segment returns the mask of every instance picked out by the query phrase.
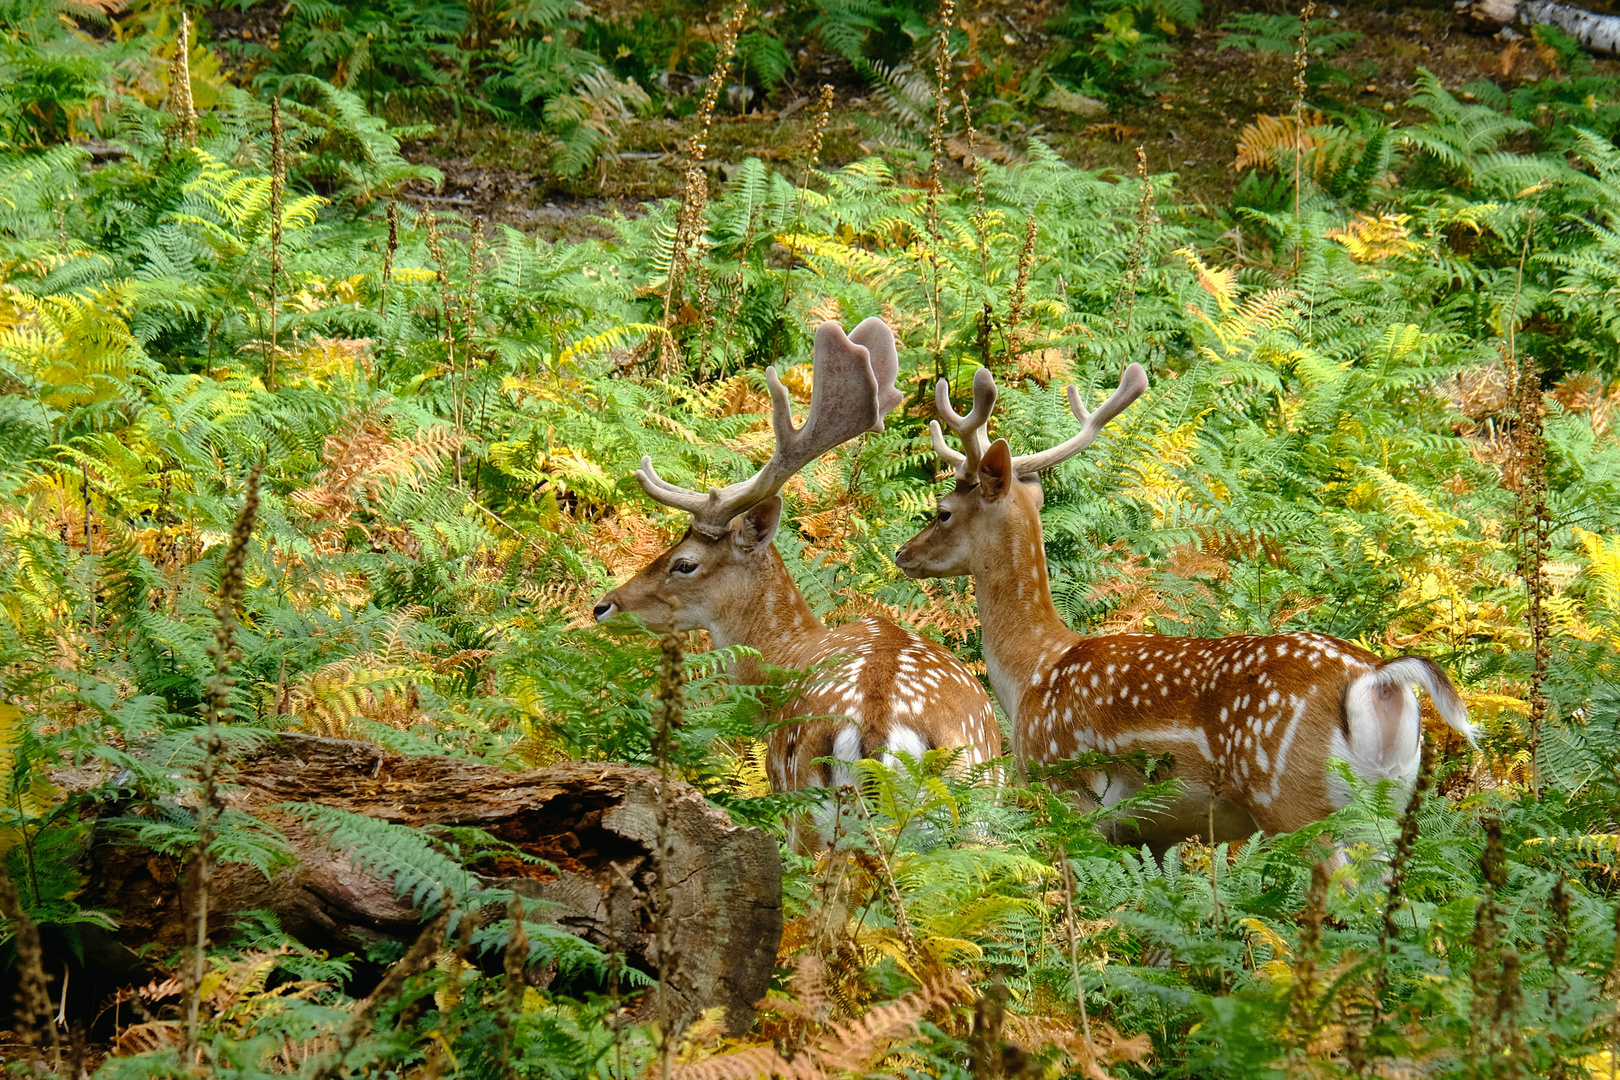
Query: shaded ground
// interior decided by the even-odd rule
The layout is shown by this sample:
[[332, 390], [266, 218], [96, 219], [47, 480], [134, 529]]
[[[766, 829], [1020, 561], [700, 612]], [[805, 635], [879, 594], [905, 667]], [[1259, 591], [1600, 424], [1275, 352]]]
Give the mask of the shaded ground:
[[[1195, 203], [1224, 205], [1240, 177], [1231, 166], [1240, 132], [1256, 115], [1287, 113], [1294, 105], [1291, 56], [1219, 48], [1226, 34], [1218, 27], [1234, 10], [1216, 10], [1175, 40], [1158, 92], [1090, 116], [1043, 108], [983, 124], [996, 151], [1015, 156], [1037, 134], [1078, 167], [1135, 172], [1135, 146], [1144, 146], [1150, 171], [1179, 173], [1182, 196]], [[627, 126], [615, 156], [605, 156], [581, 178], [565, 181], [550, 174], [550, 136], [485, 121], [443, 124], [434, 135], [406, 146], [406, 156], [444, 171], [443, 188], [411, 190], [406, 198], [556, 239], [607, 236], [594, 217], [638, 214], [641, 202], [677, 194], [691, 118], [653, 117]], [[1325, 112], [1379, 109], [1398, 122], [1405, 118], [1420, 68], [1427, 68], [1456, 93], [1483, 77], [1505, 87], [1554, 74], [1551, 55], [1483, 34], [1447, 9], [1339, 10], [1325, 7], [1321, 14], [1363, 38], [1330, 60], [1340, 74], [1311, 98]], [[805, 168], [814, 116], [813, 97], [824, 80], [839, 94], [821, 160], [836, 166], [881, 149], [916, 148], [918, 174], [926, 167], [926, 128], [898, 122], [874, 100], [864, 81], [842, 60], [802, 56], [793, 77], [747, 114], [718, 116], [708, 142], [712, 169], [721, 180], [745, 157], [757, 157], [791, 173]], [[999, 40], [997, 60], [1015, 81], [1031, 73], [1052, 44], [1043, 29], [1062, 6], [1055, 0], [1026, 4], [984, 0], [958, 7], [975, 40]], [[269, 43], [279, 28], [278, 8], [261, 3], [246, 10], [209, 13], [215, 39]], [[1593, 59], [1597, 72], [1620, 75], [1620, 61]]]

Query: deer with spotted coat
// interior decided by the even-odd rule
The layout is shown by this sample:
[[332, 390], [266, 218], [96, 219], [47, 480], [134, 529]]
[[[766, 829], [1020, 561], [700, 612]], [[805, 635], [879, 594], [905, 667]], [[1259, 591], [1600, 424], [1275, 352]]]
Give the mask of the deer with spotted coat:
[[[1348, 803], [1351, 792], [1329, 762], [1339, 758], [1359, 778], [1411, 784], [1419, 767], [1422, 723], [1413, 685], [1424, 687], [1444, 721], [1473, 742], [1474, 730], [1462, 700], [1442, 669], [1425, 656], [1384, 659], [1343, 640], [1311, 632], [1204, 639], [1135, 633], [1085, 637], [1068, 629], [1051, 602], [1043, 542], [1041, 473], [1085, 450], [1107, 424], [1147, 389], [1145, 371], [1131, 363], [1112, 396], [1092, 414], [1074, 386], [1067, 395], [1081, 431], [1044, 452], [1014, 457], [1003, 438], [990, 443], [984, 430], [998, 394], [989, 370], [974, 373], [974, 407], [965, 418], [952, 409], [944, 380], [936, 388], [938, 413], [963, 445], [960, 453], [948, 447], [937, 421], [930, 426], [935, 450], [955, 471], [955, 489], [938, 500], [936, 518], [897, 552], [896, 563], [911, 578], [973, 576], [991, 686], [1011, 721], [1013, 754], [1024, 765], [1052, 766], [1085, 752], [1169, 754], [1183, 795], [1157, 813], [1111, 830], [1115, 837], [1163, 849], [1190, 836], [1213, 833], [1222, 840], [1300, 829]], [[1079, 769], [1073, 780], [1101, 805], [1111, 805], [1142, 789], [1143, 776]]]
[[[815, 335], [810, 406], [803, 427], [794, 429], [790, 400], [773, 366], [765, 370], [773, 405], [775, 449], [765, 466], [750, 479], [702, 494], [663, 481], [645, 455], [635, 476], [651, 499], [692, 515], [686, 535], [626, 582], [603, 596], [593, 612], [599, 622], [622, 612], [635, 614], [651, 629], [708, 630], [715, 647], [748, 646], [766, 665], [805, 670], [822, 666], [818, 678], [784, 708], [777, 725], [767, 741], [767, 771], [774, 790], [785, 791], [846, 784], [853, 779], [851, 767], [817, 765], [817, 758], [846, 763], [903, 752], [917, 757], [934, 748], [962, 748], [961, 763], [975, 765], [1001, 756], [1001, 734], [989, 697], [973, 672], [948, 651], [907, 629], [877, 617], [829, 628], [810, 609], [772, 544], [783, 512], [778, 492], [795, 473], [827, 451], [867, 431], [884, 431], [883, 419], [904, 397], [894, 386], [899, 363], [893, 333], [881, 319], [868, 318], [847, 336], [836, 323], [823, 322]], [[744, 661], [731, 673], [739, 682], [757, 682], [758, 661]]]

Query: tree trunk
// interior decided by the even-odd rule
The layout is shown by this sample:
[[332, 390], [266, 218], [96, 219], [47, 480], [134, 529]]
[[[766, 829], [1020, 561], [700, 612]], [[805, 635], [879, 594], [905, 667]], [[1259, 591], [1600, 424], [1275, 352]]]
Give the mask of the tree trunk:
[[[512, 889], [524, 897], [554, 902], [527, 916], [531, 921], [553, 922], [655, 976], [663, 972], [677, 1026], [716, 1006], [725, 1006], [729, 1030], [740, 1033], [752, 1023], [753, 1004], [765, 994], [782, 928], [780, 856], [774, 840], [758, 829], [737, 826], [688, 784], [675, 784], [669, 824], [672, 851], [667, 870], [672, 956], [662, 964], [648, 910], [658, 832], [659, 776], [654, 768], [571, 762], [518, 772], [445, 756], [403, 756], [364, 742], [285, 734], [237, 760], [226, 796], [230, 808], [248, 811], [283, 831], [299, 861], [267, 880], [251, 866], [225, 863], [215, 871], [209, 915], [216, 941], [242, 912], [269, 910], [295, 940], [334, 952], [360, 952], [379, 940], [412, 941], [423, 923], [422, 914], [389, 883], [362, 871], [276, 804], [308, 801], [408, 826], [476, 826], [557, 867], [556, 872], [508, 856], [471, 865], [486, 885]], [[193, 923], [182, 893], [179, 861], [101, 838], [88, 853], [86, 904], [118, 911], [117, 947], [183, 946]], [[548, 986], [556, 973], [531, 970], [530, 982]], [[639, 1004], [639, 1017], [650, 1018], [655, 1007], [650, 993]], [[65, 785], [90, 778], [63, 775]]]
[[1591, 52], [1620, 56], [1620, 16], [1598, 14], [1550, 0], [1459, 0], [1456, 5], [1458, 11], [1491, 28], [1500, 28], [1520, 22], [1530, 26], [1552, 25], [1571, 35]]

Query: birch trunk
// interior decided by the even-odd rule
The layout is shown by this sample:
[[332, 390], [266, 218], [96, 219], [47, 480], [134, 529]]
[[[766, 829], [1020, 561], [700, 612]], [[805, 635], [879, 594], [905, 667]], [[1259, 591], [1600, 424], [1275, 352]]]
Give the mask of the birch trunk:
[[1550, 0], [1458, 0], [1458, 11], [1490, 27], [1502, 27], [1520, 23], [1528, 26], [1549, 25], [1556, 27], [1572, 36], [1591, 52], [1610, 55], [1620, 55], [1620, 16], [1599, 14]]

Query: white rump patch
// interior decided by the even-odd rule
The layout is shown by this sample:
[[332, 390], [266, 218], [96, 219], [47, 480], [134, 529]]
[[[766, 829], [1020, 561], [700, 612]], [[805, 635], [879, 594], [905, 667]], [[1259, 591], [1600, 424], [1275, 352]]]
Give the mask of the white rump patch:
[[1346, 691], [1344, 758], [1357, 776], [1369, 781], [1385, 779], [1407, 784], [1415, 778], [1421, 751], [1421, 721], [1417, 698], [1406, 681], [1387, 675], [1387, 668], [1372, 671], [1354, 680]]
[[895, 725], [891, 731], [881, 757], [885, 764], [893, 768], [897, 763], [897, 755], [902, 752], [909, 755], [914, 759], [920, 759], [927, 749], [927, 745], [921, 734], [914, 729], [904, 725]]
[[841, 727], [834, 738], [831, 756], [838, 759], [839, 763], [832, 766], [831, 786], [838, 787], [854, 784], [855, 778], [852, 766], [861, 759], [861, 741], [859, 728], [853, 725]]
[[1356, 775], [1368, 780], [1390, 779], [1407, 785], [1415, 778], [1421, 755], [1421, 718], [1413, 684], [1425, 687], [1441, 716], [1472, 743], [1474, 739], [1474, 726], [1468, 719], [1465, 705], [1435, 665], [1419, 657], [1405, 657], [1384, 663], [1354, 679], [1345, 695], [1346, 738], [1343, 757]]

